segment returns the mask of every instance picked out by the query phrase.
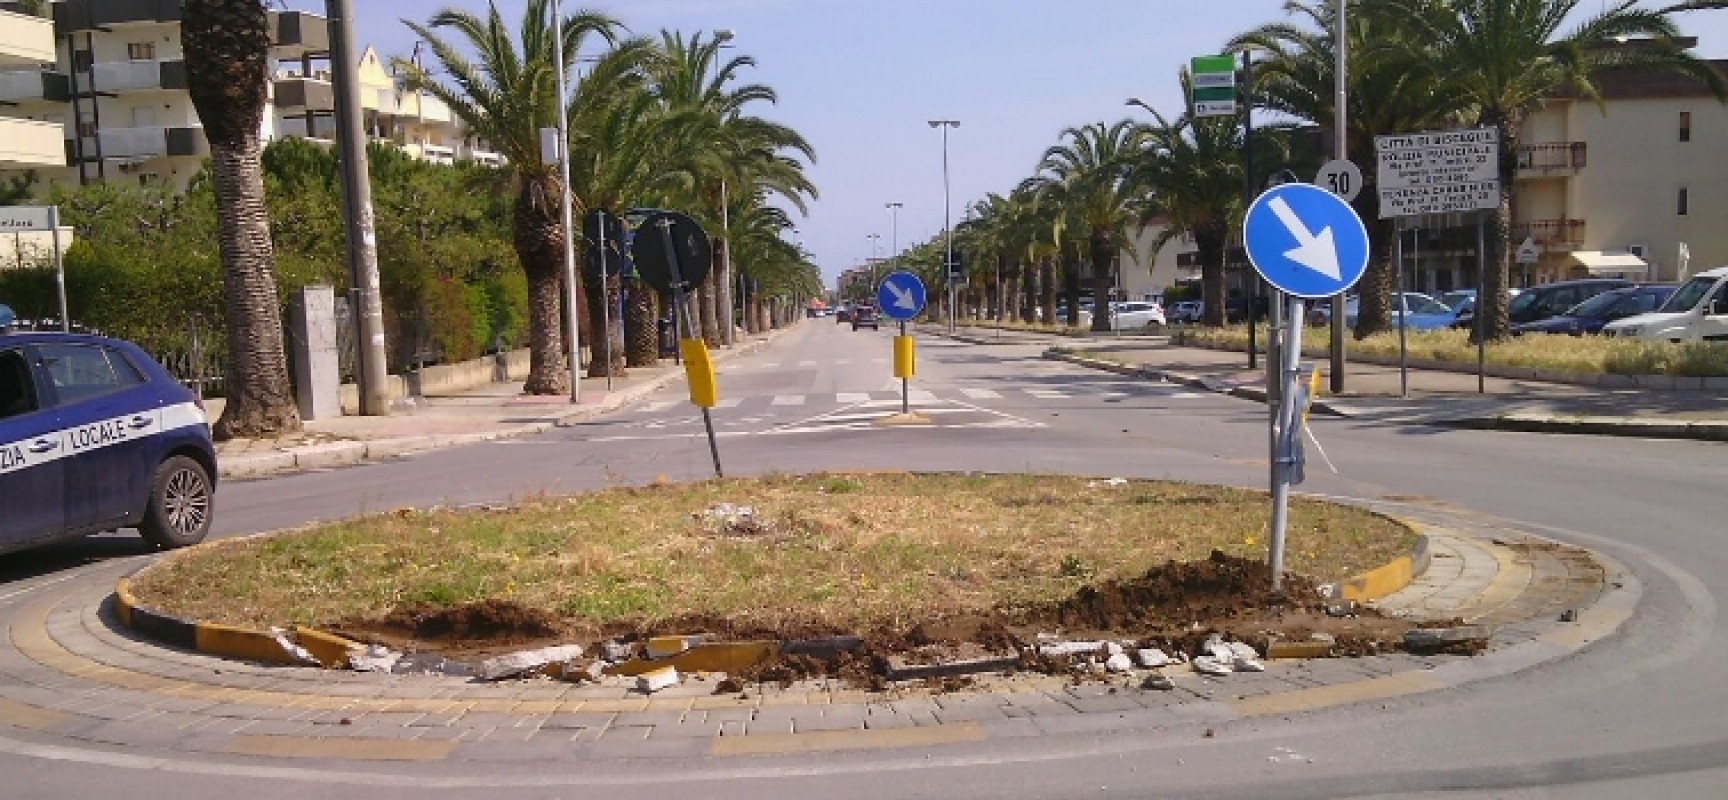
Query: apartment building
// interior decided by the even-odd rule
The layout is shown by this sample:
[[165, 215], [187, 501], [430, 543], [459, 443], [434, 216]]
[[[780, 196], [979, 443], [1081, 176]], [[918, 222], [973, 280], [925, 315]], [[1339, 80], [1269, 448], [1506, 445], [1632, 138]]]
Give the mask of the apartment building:
[[[49, 84], [41, 67], [54, 61], [55, 53], [52, 23], [49, 19], [0, 9], [0, 71], [0, 98], [19, 84], [42, 92]], [[63, 130], [59, 123], [32, 116], [19, 108], [0, 101], [0, 170], [17, 171], [54, 169], [64, 166]], [[46, 231], [0, 231], [0, 270], [34, 263], [52, 253], [54, 233]], [[71, 229], [62, 228], [62, 245], [70, 241]]]
[[[51, 53], [44, 64], [15, 65], [0, 63], [0, 101], [26, 120], [64, 126], [63, 167], [38, 169], [39, 181], [75, 184], [116, 179], [163, 180], [183, 187], [201, 168], [210, 151], [189, 95], [180, 32], [180, 0], [63, 0], [52, 4]], [[261, 137], [302, 136], [324, 141], [334, 141], [334, 93], [329, 66], [328, 20], [309, 11], [270, 10], [273, 72], [270, 83], [271, 100], [260, 123]], [[502, 159], [475, 143], [464, 143], [462, 131], [448, 108], [436, 99], [404, 90], [377, 53], [368, 47], [360, 66], [361, 97], [366, 129], [373, 138], [401, 145], [417, 156], [446, 163], [466, 156], [498, 164]], [[0, 161], [0, 179], [18, 169]]]

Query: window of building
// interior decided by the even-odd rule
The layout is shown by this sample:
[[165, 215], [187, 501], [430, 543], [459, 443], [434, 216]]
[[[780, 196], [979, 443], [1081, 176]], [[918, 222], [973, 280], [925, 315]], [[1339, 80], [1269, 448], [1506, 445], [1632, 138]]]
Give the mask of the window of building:
[[1679, 112], [1679, 142], [1689, 142], [1691, 137], [1691, 113], [1687, 111]]
[[134, 42], [127, 45], [129, 59], [134, 60], [154, 60], [155, 56], [155, 46], [153, 42]]
[[1688, 213], [1688, 190], [1685, 186], [1679, 189], [1677, 199], [1677, 214], [1685, 217]]

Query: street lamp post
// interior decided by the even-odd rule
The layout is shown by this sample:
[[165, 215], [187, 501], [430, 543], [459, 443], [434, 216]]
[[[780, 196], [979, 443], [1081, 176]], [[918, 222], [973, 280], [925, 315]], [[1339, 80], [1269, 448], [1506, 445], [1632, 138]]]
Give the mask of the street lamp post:
[[[720, 186], [721, 194], [722, 240], [726, 243], [722, 251], [721, 280], [714, 281], [714, 290], [720, 294], [720, 311], [724, 318], [720, 323], [722, 343], [729, 347], [735, 344], [733, 326], [734, 300], [731, 288], [732, 261], [730, 253], [731, 244], [729, 226], [728, 190], [726, 178], [722, 177]], [[719, 51], [732, 47], [726, 43], [734, 39], [735, 33], [729, 29], [718, 29], [713, 33], [716, 44], [716, 80], [720, 77]]]
[[890, 256], [891, 268], [898, 268], [897, 224], [897, 213], [904, 205], [899, 202], [889, 202], [884, 205], [889, 210], [891, 217], [891, 241]]
[[945, 257], [943, 267], [947, 278], [948, 294], [948, 317], [950, 334], [955, 330], [955, 321], [957, 316], [955, 279], [953, 273], [953, 254], [952, 231], [950, 220], [950, 194], [948, 152], [948, 128], [956, 128], [961, 124], [957, 119], [928, 120], [930, 127], [942, 129], [942, 158], [943, 176]]
[[876, 264], [878, 260], [880, 233], [870, 233], [864, 237], [871, 241], [871, 247], [870, 254], [866, 262], [869, 270], [870, 278], [870, 285], [869, 289], [873, 292], [876, 282]]
[[[569, 350], [570, 396], [572, 402], [580, 402], [580, 344], [574, 248], [573, 209], [568, 152], [568, 118], [564, 52], [563, 47], [563, 24], [560, 0], [553, 0], [552, 5], [555, 50], [557, 59], [556, 72], [556, 85], [558, 112], [557, 145], [560, 180], [561, 218], [563, 229], [565, 299], [568, 310], [566, 322], [566, 337]], [[607, 369], [610, 376], [611, 366], [608, 362]], [[609, 330], [601, 334], [609, 337]]]

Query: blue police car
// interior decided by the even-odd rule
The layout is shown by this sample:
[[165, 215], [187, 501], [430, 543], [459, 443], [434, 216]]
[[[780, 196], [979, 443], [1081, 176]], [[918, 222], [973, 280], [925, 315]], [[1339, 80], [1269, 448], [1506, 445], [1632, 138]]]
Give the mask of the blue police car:
[[206, 416], [196, 396], [140, 348], [130, 342], [94, 335], [51, 332], [9, 332], [11, 311], [0, 305], [0, 553], [120, 528], [136, 527], [147, 541], [163, 549], [201, 542], [211, 525], [217, 468]]

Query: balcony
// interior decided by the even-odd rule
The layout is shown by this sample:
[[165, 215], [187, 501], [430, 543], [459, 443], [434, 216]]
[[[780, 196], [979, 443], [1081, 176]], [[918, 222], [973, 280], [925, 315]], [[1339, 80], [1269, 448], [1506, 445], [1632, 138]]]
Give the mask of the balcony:
[[1567, 177], [1575, 175], [1587, 164], [1587, 142], [1549, 142], [1519, 146], [1517, 153], [1517, 178], [1546, 177]]
[[309, 130], [306, 118], [301, 116], [282, 117], [278, 122], [277, 129], [279, 136], [333, 141], [336, 137], [336, 124], [333, 116], [313, 116]]
[[106, 159], [144, 159], [156, 157], [201, 157], [209, 155], [209, 147], [201, 127], [171, 127], [150, 126], [146, 127], [115, 128], [99, 130], [100, 155]]
[[274, 83], [274, 101], [278, 110], [288, 114], [308, 111], [319, 112], [330, 112], [335, 110], [333, 86], [329, 80], [292, 76], [277, 78]]
[[62, 34], [125, 26], [180, 22], [182, 18], [181, 0], [66, 0], [53, 4], [53, 19], [56, 31]]
[[35, 70], [0, 72], [0, 103], [18, 103], [36, 101], [67, 102], [70, 98], [69, 78], [66, 74]]
[[1580, 247], [1585, 237], [1586, 225], [1585, 220], [1561, 218], [1515, 222], [1511, 227], [1511, 242], [1520, 243], [1528, 237], [1546, 250], [1572, 251]]
[[61, 124], [29, 120], [8, 119], [0, 116], [0, 169], [18, 169], [49, 166], [61, 166], [66, 163], [62, 143], [64, 135]]
[[153, 60], [143, 61], [101, 62], [93, 64], [90, 73], [90, 90], [105, 93], [144, 91], [185, 90], [187, 86], [185, 61], [179, 60]]
[[271, 11], [272, 44], [277, 58], [290, 58], [309, 53], [327, 53], [330, 49], [328, 21], [324, 16], [298, 11]]
[[476, 149], [467, 152], [467, 157], [479, 164], [491, 167], [503, 167], [509, 162], [503, 154], [491, 151]]
[[56, 59], [52, 22], [48, 19], [0, 10], [0, 66], [16, 65], [23, 66], [34, 66], [54, 63]]

